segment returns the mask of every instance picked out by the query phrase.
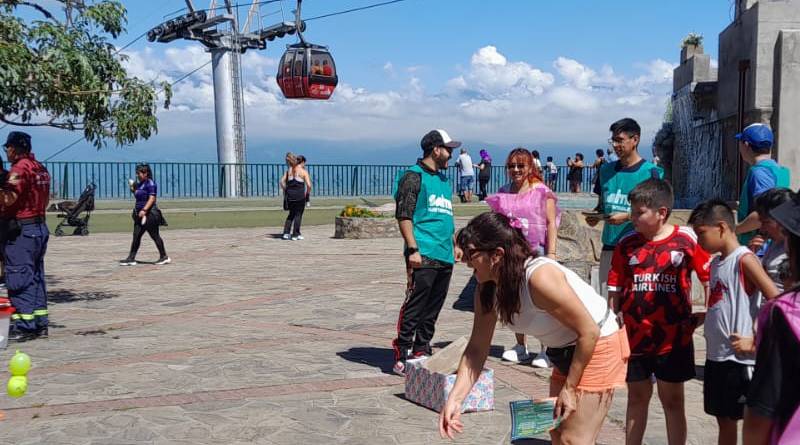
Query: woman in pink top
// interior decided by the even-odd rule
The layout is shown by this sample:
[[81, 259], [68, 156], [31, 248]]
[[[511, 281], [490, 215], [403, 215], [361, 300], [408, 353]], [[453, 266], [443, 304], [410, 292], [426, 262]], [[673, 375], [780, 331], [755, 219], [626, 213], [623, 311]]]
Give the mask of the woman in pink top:
[[[550, 188], [544, 183], [540, 169], [535, 168], [534, 158], [528, 150], [520, 147], [511, 151], [507, 157], [506, 166], [510, 182], [502, 187], [497, 194], [487, 197], [485, 201], [493, 211], [519, 220], [522, 225], [522, 230], [533, 251], [556, 260], [557, 229], [560, 222], [560, 211], [557, 206], [557, 198]], [[531, 358], [526, 346], [525, 335], [516, 333], [516, 346], [503, 352], [503, 359], [517, 363], [527, 361]], [[550, 363], [542, 350], [531, 363], [537, 367], [549, 367]]]

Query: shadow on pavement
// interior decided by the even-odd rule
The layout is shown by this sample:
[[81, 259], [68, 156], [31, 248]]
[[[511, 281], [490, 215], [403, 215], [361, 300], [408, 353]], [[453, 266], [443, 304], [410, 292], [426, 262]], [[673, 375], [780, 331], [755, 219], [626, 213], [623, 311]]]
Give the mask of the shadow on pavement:
[[456, 310], [472, 312], [474, 311], [474, 295], [478, 284], [474, 274], [473, 274], [459, 295], [456, 301], [453, 303], [452, 308]]
[[80, 302], [81, 301], [96, 301], [109, 299], [118, 297], [118, 294], [105, 292], [84, 292], [78, 293], [68, 290], [60, 290], [52, 292], [48, 292], [48, 303], [55, 304]]
[[374, 367], [379, 368], [383, 373], [394, 375], [392, 370], [394, 363], [394, 354], [393, 350], [388, 348], [366, 347], [354, 347], [345, 351], [337, 352], [338, 356], [344, 359], [352, 362], [365, 364]]

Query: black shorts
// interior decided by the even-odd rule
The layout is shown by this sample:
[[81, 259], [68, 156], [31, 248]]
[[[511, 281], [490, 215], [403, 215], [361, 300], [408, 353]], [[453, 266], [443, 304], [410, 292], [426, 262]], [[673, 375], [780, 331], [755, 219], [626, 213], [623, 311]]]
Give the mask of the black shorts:
[[653, 374], [657, 379], [671, 383], [683, 383], [695, 377], [694, 351], [693, 344], [690, 343], [687, 347], [681, 348], [673, 348], [669, 353], [658, 356], [631, 356], [628, 363], [628, 368], [626, 382], [631, 383], [649, 380]]
[[737, 420], [742, 419], [747, 394], [752, 375], [749, 366], [733, 361], [718, 362], [706, 360], [705, 364], [703, 393], [704, 399], [704, 411], [709, 415]]

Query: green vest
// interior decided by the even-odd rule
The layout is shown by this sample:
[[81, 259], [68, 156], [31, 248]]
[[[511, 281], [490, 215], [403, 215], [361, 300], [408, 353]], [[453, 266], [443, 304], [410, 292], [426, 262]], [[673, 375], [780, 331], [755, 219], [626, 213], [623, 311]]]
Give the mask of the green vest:
[[[628, 194], [640, 183], [651, 178], [663, 179], [663, 169], [648, 161], [642, 161], [636, 169], [617, 169], [619, 161], [602, 164], [600, 171], [600, 191], [603, 203], [603, 214], [608, 215], [616, 213], [629, 213], [631, 209]], [[605, 246], [615, 246], [626, 233], [634, 229], [631, 221], [620, 225], [603, 224], [602, 241]]]
[[[737, 214], [737, 222], [742, 222], [754, 209], [754, 203], [756, 196], [750, 196], [750, 186], [751, 178], [756, 169], [767, 169], [771, 176], [775, 178], [775, 188], [788, 188], [790, 185], [790, 171], [788, 168], [781, 166], [774, 162], [765, 161], [761, 161], [752, 166], [748, 171], [742, 187]], [[757, 233], [757, 231], [753, 231], [738, 235], [739, 243], [746, 246], [749, 242]]]
[[454, 226], [452, 200], [452, 187], [443, 171], [436, 173], [431, 173], [424, 170], [417, 164], [408, 169], [421, 175], [421, 186], [412, 220], [413, 224], [413, 232], [421, 255], [443, 262], [453, 264], [454, 260], [453, 242]]

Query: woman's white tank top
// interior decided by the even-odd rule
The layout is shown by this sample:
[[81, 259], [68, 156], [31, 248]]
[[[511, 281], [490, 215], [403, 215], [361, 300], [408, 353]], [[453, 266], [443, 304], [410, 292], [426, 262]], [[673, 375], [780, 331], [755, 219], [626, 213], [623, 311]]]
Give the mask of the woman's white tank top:
[[508, 327], [516, 333], [522, 333], [536, 337], [546, 347], [564, 347], [572, 344], [578, 339], [575, 331], [564, 325], [547, 312], [535, 306], [531, 297], [528, 285], [531, 276], [538, 267], [547, 264], [552, 264], [564, 273], [567, 283], [572, 289], [586, 308], [592, 318], [600, 328], [600, 338], [613, 334], [619, 330], [619, 326], [613, 313], [608, 307], [606, 300], [574, 272], [548, 257], [537, 257], [526, 262], [525, 282], [520, 294], [521, 298], [520, 313], [515, 316]]

